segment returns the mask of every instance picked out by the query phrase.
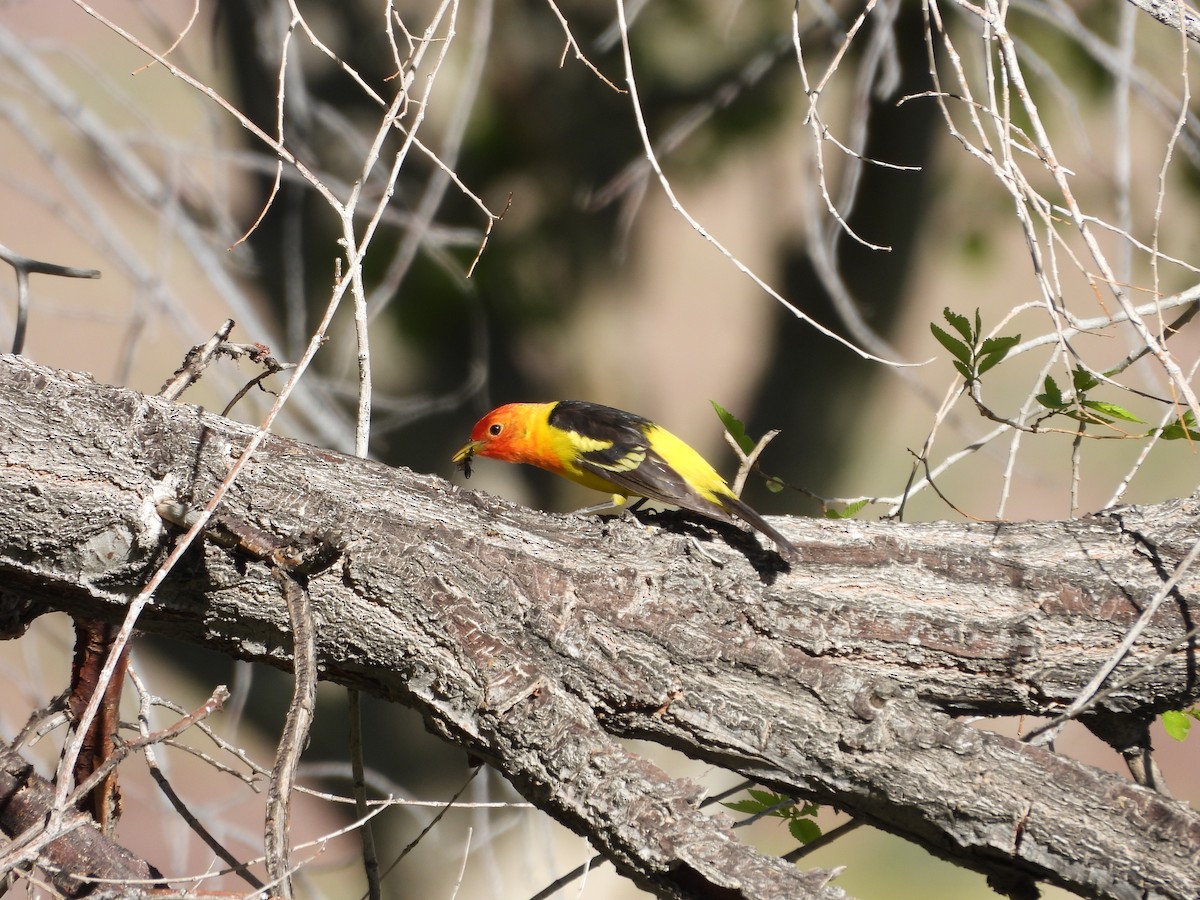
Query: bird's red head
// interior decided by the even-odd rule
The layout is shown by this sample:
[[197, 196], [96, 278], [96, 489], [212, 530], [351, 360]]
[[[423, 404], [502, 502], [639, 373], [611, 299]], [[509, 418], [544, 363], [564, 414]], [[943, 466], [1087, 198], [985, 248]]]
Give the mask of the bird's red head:
[[480, 419], [473, 427], [470, 438], [471, 442], [477, 446], [476, 453], [483, 456], [501, 459], [508, 458], [516, 441], [522, 438], [526, 430], [523, 425], [528, 416], [526, 409], [528, 404], [513, 403], [496, 408]]
[[536, 453], [536, 442], [530, 442], [531, 425], [536, 414], [546, 404], [512, 403], [494, 409], [478, 421], [472, 430], [469, 442], [454, 455], [453, 460], [468, 474], [470, 470], [470, 461], [474, 454], [509, 462], [534, 462], [531, 455]]

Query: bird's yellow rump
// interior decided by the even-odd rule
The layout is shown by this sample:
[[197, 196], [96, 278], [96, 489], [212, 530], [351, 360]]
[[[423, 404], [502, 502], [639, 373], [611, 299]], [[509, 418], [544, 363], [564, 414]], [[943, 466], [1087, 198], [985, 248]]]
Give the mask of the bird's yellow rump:
[[472, 458], [477, 455], [509, 462], [535, 465], [592, 489], [611, 494], [618, 505], [632, 496], [663, 502], [730, 524], [738, 517], [772, 539], [783, 554], [794, 560], [799, 557], [796, 548], [762, 517], [737, 497], [727, 483], [700, 454], [666, 429], [640, 416], [602, 405], [580, 401], [561, 401], [545, 403], [511, 403], [495, 409], [476, 422], [469, 442], [452, 457], [469, 478]]

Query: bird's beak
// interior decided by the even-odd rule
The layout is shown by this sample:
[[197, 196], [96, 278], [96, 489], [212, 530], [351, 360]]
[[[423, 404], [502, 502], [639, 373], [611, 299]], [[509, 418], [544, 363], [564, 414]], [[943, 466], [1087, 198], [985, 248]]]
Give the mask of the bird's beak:
[[485, 445], [485, 441], [480, 440], [469, 442], [454, 454], [452, 461], [460, 465], [468, 461], [481, 448]]
[[471, 461], [476, 452], [485, 445], [485, 441], [480, 440], [469, 442], [453, 455], [452, 460], [464, 474], [469, 479], [471, 472]]

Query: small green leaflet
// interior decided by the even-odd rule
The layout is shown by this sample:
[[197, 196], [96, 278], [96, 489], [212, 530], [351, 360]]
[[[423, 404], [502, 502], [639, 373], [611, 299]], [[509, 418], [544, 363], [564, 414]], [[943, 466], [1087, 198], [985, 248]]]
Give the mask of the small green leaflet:
[[989, 338], [983, 341], [979, 353], [977, 371], [980, 376], [1005, 358], [1010, 350], [1018, 344], [1021, 336], [1017, 335]]
[[1077, 394], [1083, 394], [1092, 389], [1100, 384], [1099, 379], [1088, 373], [1082, 366], [1078, 366], [1073, 370], [1072, 377], [1074, 389]]
[[1187, 439], [1191, 441], [1200, 441], [1200, 432], [1195, 431], [1196, 423], [1194, 414], [1189, 410], [1184, 413], [1182, 419], [1177, 419], [1161, 429], [1161, 439], [1166, 440], [1172, 440]]
[[771, 816], [787, 821], [789, 831], [795, 840], [804, 845], [821, 836], [821, 831], [814, 819], [820, 808], [811, 802], [800, 805], [790, 797], [761, 789], [748, 789], [750, 799], [721, 803], [727, 808], [751, 817], [756, 816]]
[[795, 818], [789, 821], [788, 828], [792, 836], [799, 844], [804, 845], [810, 843], [820, 837], [822, 832], [819, 825], [812, 818]]
[[1102, 401], [1083, 400], [1081, 405], [1110, 417], [1121, 420], [1139, 424], [1145, 424], [1144, 421], [1134, 415], [1127, 410], [1115, 404]]
[[721, 803], [728, 809], [750, 816], [761, 814], [771, 809], [771, 815], [782, 815], [782, 809], [787, 805], [795, 803], [791, 799], [762, 790], [749, 789], [747, 792], [751, 798], [743, 800]]
[[961, 340], [934, 323], [930, 324], [931, 332], [943, 347], [954, 357], [953, 366], [969, 382], [975, 380], [1002, 361], [1020, 341], [1020, 335], [982, 339], [982, 325], [980, 311], [976, 308], [974, 328], [968, 318], [946, 307], [943, 312], [944, 318], [954, 331], [961, 335]]
[[1047, 409], [1058, 412], [1083, 422], [1094, 422], [1109, 423], [1114, 419], [1140, 424], [1145, 424], [1142, 420], [1122, 406], [1104, 401], [1090, 400], [1085, 397], [1085, 392], [1097, 386], [1100, 382], [1081, 368], [1076, 368], [1072, 374], [1073, 387], [1079, 406], [1092, 411], [1096, 415], [1086, 413], [1077, 409], [1071, 409], [1055, 380], [1049, 375], [1045, 376], [1043, 393], [1036, 395], [1035, 400]]
[[1056, 382], [1051, 376], [1047, 375], [1044, 381], [1044, 392], [1036, 396], [1037, 402], [1047, 409], [1058, 410], [1062, 409], [1066, 406], [1061, 391]]
[[1188, 735], [1194, 720], [1200, 718], [1200, 710], [1194, 708], [1189, 710], [1173, 710], [1162, 713], [1160, 717], [1165, 732], [1176, 741], [1183, 741]]
[[943, 310], [943, 315], [946, 320], [955, 330], [959, 332], [967, 343], [973, 345], [979, 330], [979, 310], [976, 311], [976, 329], [972, 331], [969, 321], [966, 316], [953, 312], [948, 306]]
[[930, 328], [935, 337], [955, 358], [965, 366], [969, 366], [971, 359], [971, 353], [968, 345], [950, 335], [935, 323], [931, 323]]
[[840, 510], [832, 508], [825, 509], [824, 516], [831, 519], [848, 519], [853, 517], [867, 505], [871, 501], [868, 499], [863, 499], [850, 504]]
[[747, 434], [745, 424], [738, 418], [714, 401], [710, 401], [716, 413], [720, 419], [725, 429], [734, 439], [744, 454], [748, 454], [755, 448], [755, 442]]

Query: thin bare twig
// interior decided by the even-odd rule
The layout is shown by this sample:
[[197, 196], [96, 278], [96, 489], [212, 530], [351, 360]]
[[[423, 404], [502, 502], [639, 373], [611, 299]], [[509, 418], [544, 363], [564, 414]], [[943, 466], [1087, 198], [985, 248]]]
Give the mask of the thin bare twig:
[[315, 634], [308, 591], [280, 560], [276, 558], [273, 573], [282, 591], [288, 610], [293, 642], [293, 693], [279, 741], [267, 799], [265, 854], [268, 874], [284, 898], [293, 896], [291, 880], [292, 865], [289, 832], [291, 803], [300, 757], [307, 745], [315, 707], [317, 674]]
[[901, 366], [906, 364], [884, 359], [869, 352], [842, 337], [809, 316], [780, 294], [729, 250], [683, 206], [662, 169], [649, 136], [634, 70], [624, 0], [618, 0], [617, 8], [625, 66], [625, 71], [632, 109], [646, 156], [664, 193], [672, 206], [698, 234], [713, 246], [742, 273], [796, 317], [827, 337], [846, 347], [865, 359], [893, 366]]
[[0, 244], [0, 259], [10, 265], [15, 271], [17, 280], [17, 315], [12, 346], [12, 353], [19, 354], [23, 353], [29, 306], [29, 274], [46, 274], [61, 277], [97, 279], [102, 275], [99, 270], [63, 266], [26, 257]]
[[1097, 671], [1095, 675], [1063, 713], [1028, 733], [1023, 739], [1029, 742], [1039, 744], [1051, 742], [1065, 724], [1080, 714], [1094, 699], [1098, 691], [1109, 676], [1125, 658], [1138, 638], [1150, 622], [1164, 600], [1172, 595], [1183, 576], [1187, 574], [1200, 555], [1200, 541], [1197, 541], [1175, 568], [1171, 575], [1145, 606], [1135, 623], [1130, 627], [1124, 638], [1110, 657]]

